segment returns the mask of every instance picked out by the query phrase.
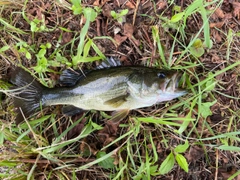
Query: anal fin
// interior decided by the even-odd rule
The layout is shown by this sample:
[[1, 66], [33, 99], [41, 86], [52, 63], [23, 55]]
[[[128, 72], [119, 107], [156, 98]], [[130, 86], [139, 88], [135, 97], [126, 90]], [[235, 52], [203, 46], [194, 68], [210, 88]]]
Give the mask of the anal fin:
[[77, 107], [70, 105], [66, 105], [68, 106], [63, 106], [62, 110], [63, 114], [64, 114], [68, 116], [72, 116], [80, 113], [84, 111], [83, 110]]

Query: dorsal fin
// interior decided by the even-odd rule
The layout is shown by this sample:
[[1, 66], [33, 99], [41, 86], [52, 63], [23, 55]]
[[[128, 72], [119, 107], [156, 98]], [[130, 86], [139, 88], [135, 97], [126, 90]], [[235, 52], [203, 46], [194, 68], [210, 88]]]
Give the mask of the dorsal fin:
[[102, 63], [95, 68], [99, 69], [103, 69], [113, 67], [121, 66], [122, 64], [120, 60], [113, 57], [108, 57], [106, 60], [101, 62]]
[[[80, 79], [85, 77], [85, 74], [87, 74], [87, 72], [82, 72], [81, 70], [65, 69], [60, 76], [59, 80], [59, 84], [63, 85], [64, 86], [72, 86], [76, 85], [76, 84]], [[108, 57], [105, 61], [102, 61], [100, 65], [95, 68], [98, 69], [103, 69], [107, 68], [120, 66], [122, 65], [120, 60], [117, 59], [112, 57]]]
[[85, 77], [85, 73], [84, 75], [83, 72], [79, 70], [67, 69], [65, 70], [64, 70], [60, 76], [59, 80], [59, 84], [63, 85], [64, 86], [74, 86], [80, 79]]

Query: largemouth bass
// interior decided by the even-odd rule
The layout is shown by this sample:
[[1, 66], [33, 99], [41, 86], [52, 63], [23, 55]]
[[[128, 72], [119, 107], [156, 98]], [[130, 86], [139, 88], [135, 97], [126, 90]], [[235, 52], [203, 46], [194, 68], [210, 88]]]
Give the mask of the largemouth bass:
[[186, 91], [178, 88], [179, 75], [176, 71], [170, 70], [163, 70], [147, 67], [120, 66], [116, 67], [111, 67], [93, 70], [84, 75], [70, 70], [65, 71], [64, 75], [60, 78], [62, 83], [67, 85], [68, 87], [47, 88], [41, 84], [28, 73], [19, 67], [13, 74], [11, 82], [21, 89], [19, 92], [14, 98], [14, 106], [20, 110], [17, 116], [16, 121], [17, 124], [23, 120], [23, 117], [28, 117], [43, 107], [55, 105], [70, 105], [85, 110], [115, 111], [136, 109], [150, 106], [164, 101], [168, 101], [183, 95], [186, 94]]

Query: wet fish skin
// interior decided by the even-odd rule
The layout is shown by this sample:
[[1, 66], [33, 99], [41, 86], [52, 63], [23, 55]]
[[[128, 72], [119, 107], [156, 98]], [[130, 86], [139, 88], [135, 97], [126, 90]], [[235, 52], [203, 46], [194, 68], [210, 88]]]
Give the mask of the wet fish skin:
[[[100, 69], [94, 70], [86, 74], [86, 76], [80, 75], [81, 77], [75, 85], [70, 87], [54, 88], [48, 88], [43, 86], [28, 73], [21, 69], [17, 69], [12, 78], [12, 83], [19, 87], [26, 86], [26, 89], [18, 94], [18, 96], [14, 98], [14, 103], [17, 108], [21, 108], [23, 114], [27, 117], [38, 110], [42, 107], [61, 104], [62, 105], [71, 105], [86, 110], [95, 109], [93, 110], [113, 111], [126, 109], [129, 110], [151, 106], [155, 104], [173, 99], [186, 94], [186, 91], [180, 89], [176, 86], [178, 81], [178, 74], [176, 71], [168, 70], [163, 70], [147, 67], [119, 66], [121, 67], [113, 67], [105, 69]], [[23, 119], [22, 115], [19, 113], [15, 122], [20, 123]]]

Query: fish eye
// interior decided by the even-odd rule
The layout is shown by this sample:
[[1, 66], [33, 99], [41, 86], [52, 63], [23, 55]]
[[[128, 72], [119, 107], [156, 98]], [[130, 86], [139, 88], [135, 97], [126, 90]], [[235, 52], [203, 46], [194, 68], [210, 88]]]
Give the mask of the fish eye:
[[161, 73], [157, 73], [158, 78], [165, 78], [166, 77], [165, 74], [164, 74], [160, 72]]

